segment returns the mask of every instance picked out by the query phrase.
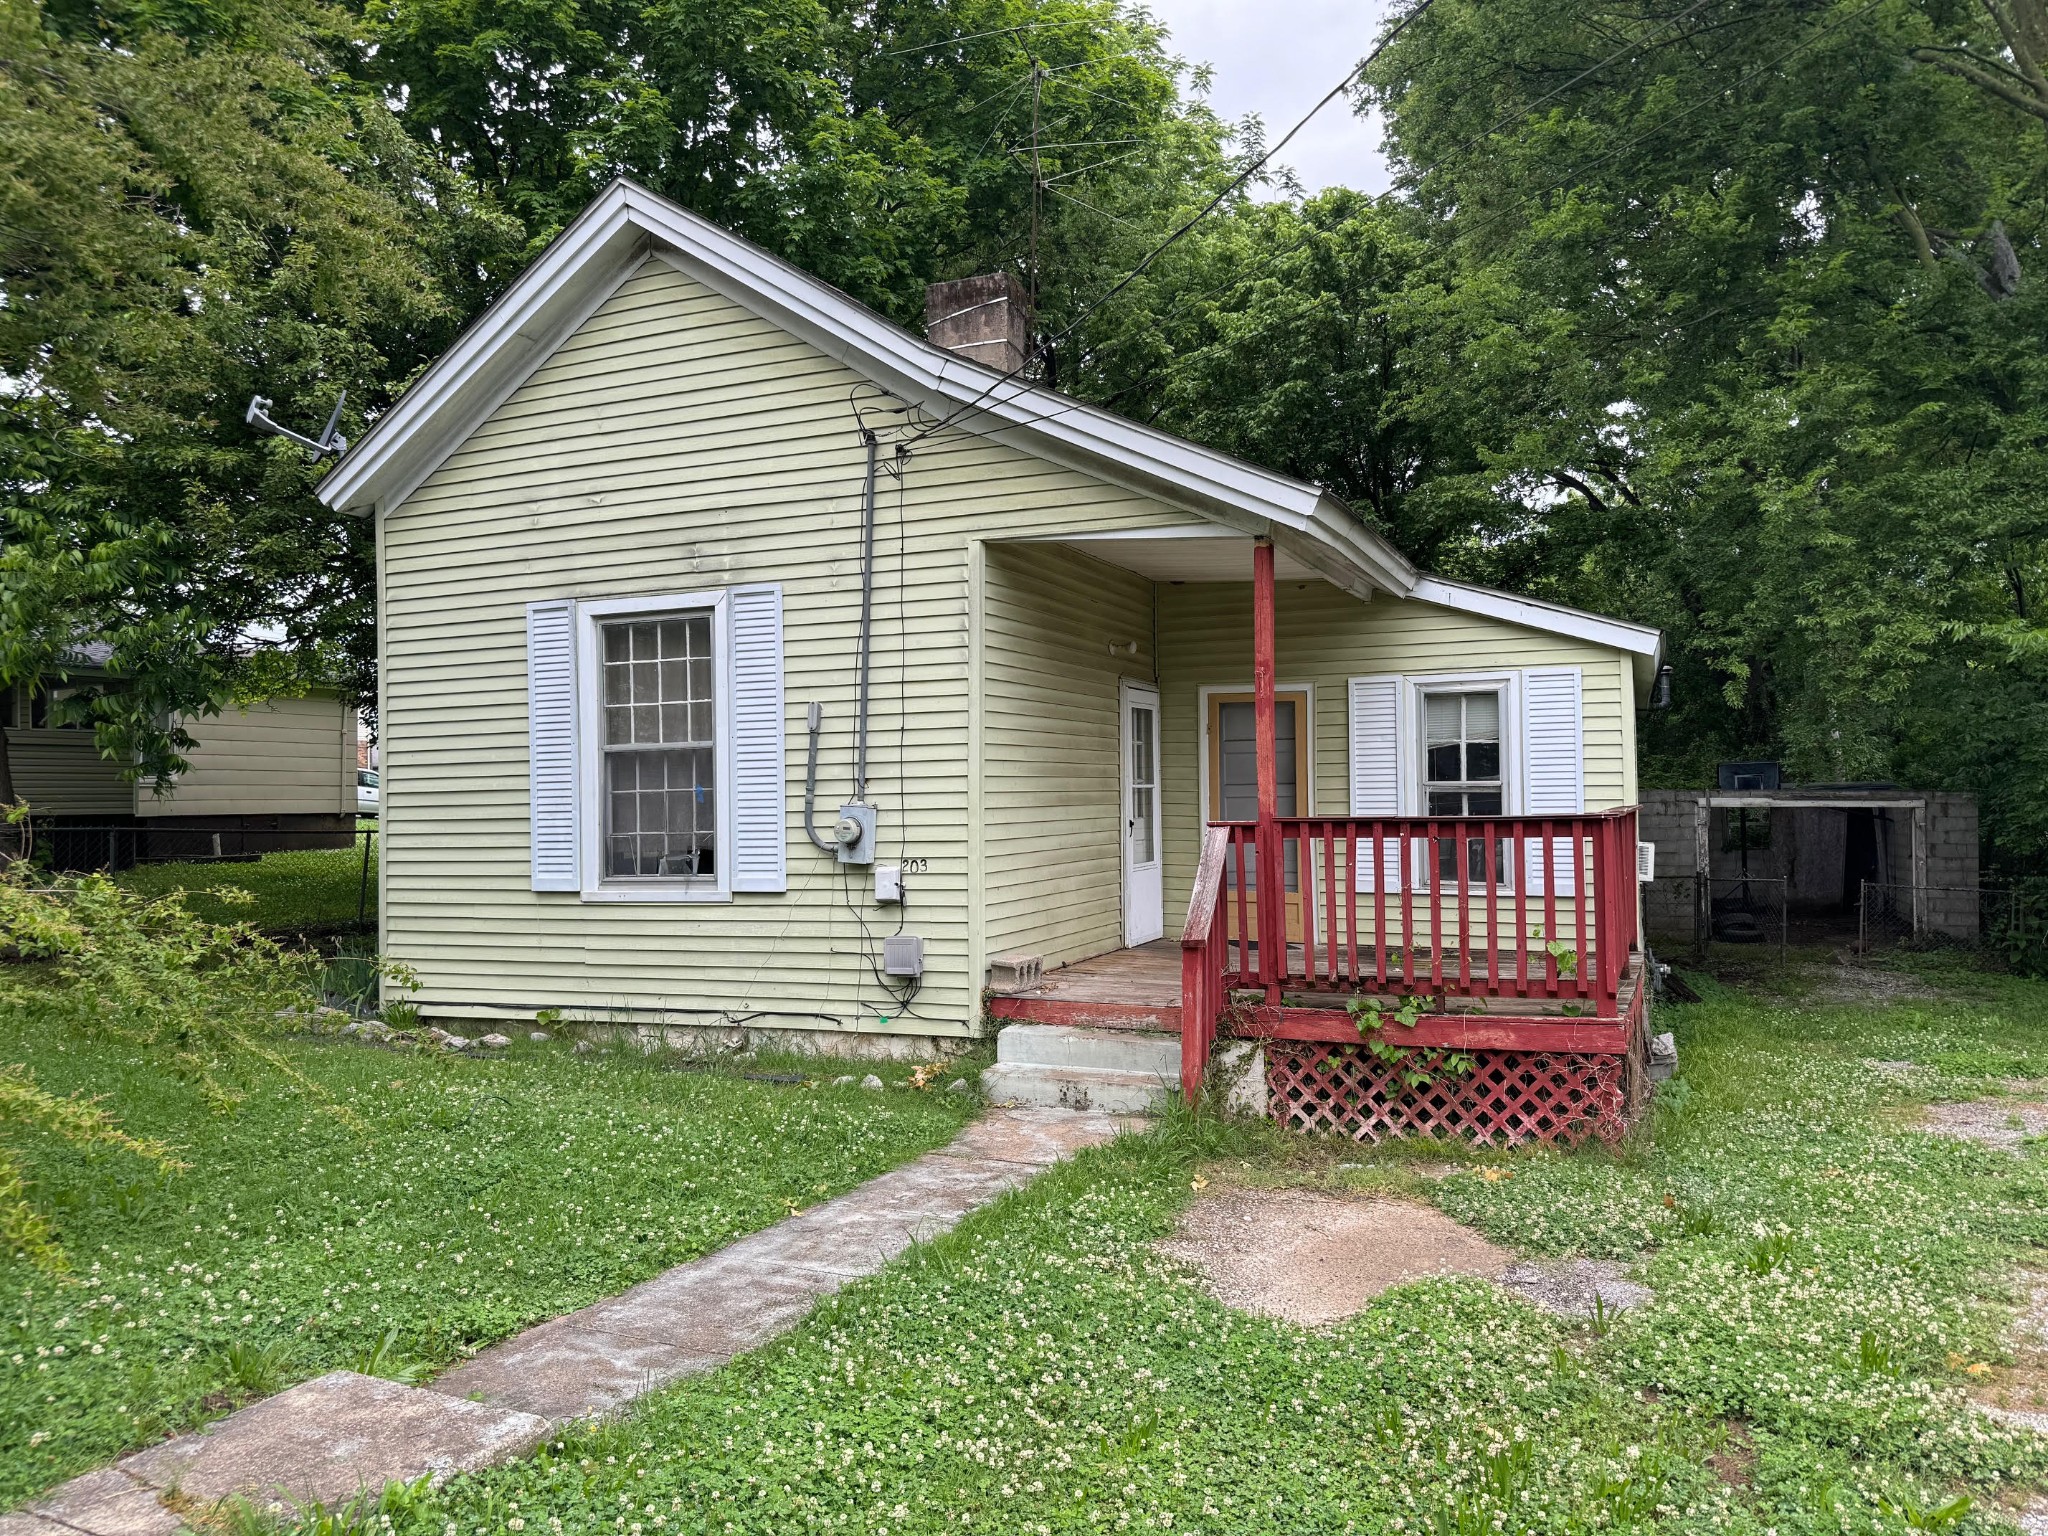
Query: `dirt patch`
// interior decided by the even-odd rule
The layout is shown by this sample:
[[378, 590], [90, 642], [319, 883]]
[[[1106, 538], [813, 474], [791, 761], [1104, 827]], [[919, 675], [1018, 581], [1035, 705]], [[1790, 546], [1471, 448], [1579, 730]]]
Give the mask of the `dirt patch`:
[[1515, 1264], [1501, 1276], [1501, 1284], [1545, 1311], [1561, 1317], [1585, 1320], [1642, 1306], [1652, 1299], [1651, 1290], [1626, 1278], [1627, 1265], [1613, 1261], [1583, 1259], [1529, 1261]]
[[1993, 1366], [1970, 1391], [1973, 1402], [1983, 1413], [2010, 1424], [2048, 1434], [2048, 1273], [2028, 1272], [2021, 1277], [2027, 1288], [2027, 1298], [2007, 1331], [2006, 1342], [2014, 1357], [2012, 1366]]
[[1870, 967], [1848, 961], [1839, 961], [1833, 965], [1812, 967], [1801, 979], [1810, 981], [1806, 996], [1811, 1002], [1882, 1005], [1892, 1003], [1935, 1000], [1942, 995], [1922, 978], [1913, 974]]
[[2048, 1135], [2048, 1104], [2003, 1098], [1932, 1105], [1925, 1110], [1920, 1126], [1931, 1133], [2016, 1151], [2023, 1141]]
[[1390, 1286], [1447, 1274], [1498, 1280], [1515, 1263], [1512, 1255], [1430, 1207], [1392, 1200], [1350, 1200], [1309, 1192], [1227, 1188], [1196, 1200], [1188, 1209], [1175, 1236], [1159, 1245], [1161, 1252], [1199, 1268], [1219, 1302], [1242, 1310], [1305, 1326], [1327, 1325], [1356, 1314]]
[[1746, 1489], [1753, 1485], [1758, 1456], [1745, 1425], [1738, 1421], [1730, 1421], [1726, 1427], [1726, 1436], [1720, 1447], [1708, 1455], [1706, 1463], [1724, 1485]]

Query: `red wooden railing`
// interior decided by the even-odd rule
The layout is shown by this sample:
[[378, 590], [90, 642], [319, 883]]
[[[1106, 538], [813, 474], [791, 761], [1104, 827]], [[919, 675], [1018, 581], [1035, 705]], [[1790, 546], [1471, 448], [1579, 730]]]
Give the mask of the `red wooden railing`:
[[[1266, 846], [1280, 851], [1284, 882], [1258, 878], [1258, 822], [1212, 824], [1207, 830], [1183, 938], [1183, 1066], [1187, 1085], [1197, 1083], [1232, 989], [1258, 987], [1276, 1004], [1282, 990], [1531, 1000], [1553, 1010], [1614, 1019], [1620, 1012], [1622, 982], [1638, 939], [1635, 879], [1636, 815], [1631, 809], [1571, 817], [1383, 818], [1275, 818]], [[1289, 885], [1284, 901], [1267, 902], [1266, 885]]]

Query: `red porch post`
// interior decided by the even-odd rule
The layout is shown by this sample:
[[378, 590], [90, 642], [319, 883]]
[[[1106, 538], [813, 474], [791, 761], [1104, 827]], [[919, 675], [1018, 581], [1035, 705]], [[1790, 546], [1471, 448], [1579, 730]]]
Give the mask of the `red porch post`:
[[1259, 537], [1254, 544], [1253, 625], [1255, 716], [1258, 792], [1258, 822], [1255, 836], [1259, 961], [1259, 977], [1270, 1005], [1280, 1001], [1280, 982], [1285, 973], [1286, 941], [1283, 843], [1277, 821], [1277, 743], [1275, 697], [1275, 555], [1271, 537]]

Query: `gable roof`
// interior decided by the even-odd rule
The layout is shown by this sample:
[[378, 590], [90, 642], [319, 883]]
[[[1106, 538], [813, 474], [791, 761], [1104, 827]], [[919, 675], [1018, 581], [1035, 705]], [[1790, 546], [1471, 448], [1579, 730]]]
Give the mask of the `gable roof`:
[[[1246, 533], [1271, 535], [1297, 559], [1361, 597], [1374, 591], [1488, 612], [1468, 599], [1481, 590], [1424, 577], [1393, 545], [1365, 526], [1344, 502], [1317, 487], [1264, 469], [963, 358], [910, 332], [786, 261], [627, 179], [608, 186], [342, 457], [318, 489], [324, 505], [362, 513], [401, 503], [651, 255], [937, 417], [957, 415], [959, 427], [1132, 489]], [[1514, 622], [1650, 655], [1661, 649], [1657, 631], [1489, 593], [1518, 607]]]

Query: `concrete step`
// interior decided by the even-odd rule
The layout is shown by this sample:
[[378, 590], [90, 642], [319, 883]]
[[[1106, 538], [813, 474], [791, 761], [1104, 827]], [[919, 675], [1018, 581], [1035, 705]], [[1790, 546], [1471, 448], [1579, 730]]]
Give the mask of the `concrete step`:
[[983, 1088], [996, 1105], [1086, 1110], [1112, 1114], [1144, 1114], [1156, 1111], [1177, 1084], [1177, 1075], [1166, 1079], [1154, 1073], [999, 1062], [982, 1073]]
[[1130, 1073], [1177, 1082], [1180, 1071], [1181, 1047], [1178, 1036], [1121, 1029], [1104, 1029], [1081, 1026], [1020, 1023], [1005, 1027], [997, 1034], [997, 1065]]

